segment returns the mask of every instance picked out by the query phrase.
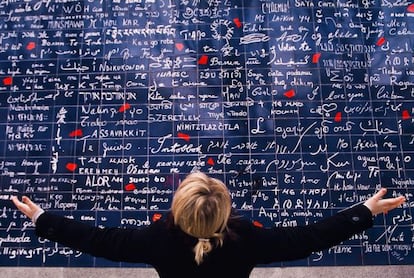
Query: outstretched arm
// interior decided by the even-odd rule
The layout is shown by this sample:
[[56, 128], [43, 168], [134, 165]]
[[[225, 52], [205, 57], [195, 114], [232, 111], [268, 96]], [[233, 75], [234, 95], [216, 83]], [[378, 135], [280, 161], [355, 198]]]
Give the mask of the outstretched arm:
[[331, 217], [326, 218], [315, 223], [306, 226], [288, 227], [277, 227], [270, 229], [266, 229], [254, 228], [253, 236], [250, 239], [255, 249], [254, 253], [258, 263], [266, 263], [280, 261], [292, 260], [304, 258], [310, 255], [314, 252], [330, 248], [369, 228], [373, 226], [373, 215], [384, 213], [396, 208], [405, 202], [405, 197], [389, 198], [383, 199], [387, 189], [383, 188], [371, 197], [363, 204], [358, 204], [342, 211]]
[[16, 197], [12, 197], [12, 201], [20, 211], [36, 223], [36, 235], [64, 245], [71, 248], [99, 257], [104, 257], [111, 260], [118, 261], [130, 262], [151, 263], [154, 257], [152, 250], [152, 246], [158, 237], [157, 228], [153, 225], [145, 228], [139, 229], [107, 228], [100, 228], [45, 212], [37, 205], [31, 201], [28, 197], [24, 196], [21, 201]]

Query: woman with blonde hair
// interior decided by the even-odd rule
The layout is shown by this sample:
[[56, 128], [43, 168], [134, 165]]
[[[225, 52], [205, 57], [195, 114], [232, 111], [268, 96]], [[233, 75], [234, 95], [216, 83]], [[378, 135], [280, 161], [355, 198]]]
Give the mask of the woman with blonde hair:
[[282, 228], [278, 227], [268, 228], [259, 228], [241, 217], [236, 217], [233, 211], [230, 195], [225, 185], [220, 181], [198, 172], [188, 175], [181, 183], [174, 195], [171, 211], [168, 215], [146, 227], [139, 229], [99, 228], [45, 212], [27, 197], [23, 197], [22, 203], [15, 197], [11, 198], [17, 208], [35, 223], [37, 235], [91, 255], [117, 261], [145, 263], [152, 265], [161, 277], [248, 277], [255, 265], [304, 258], [314, 252], [329, 248], [373, 226], [373, 216], [394, 209], [405, 202], [405, 197], [383, 199], [387, 189], [382, 189], [364, 203], [353, 206], [321, 221], [306, 226]]
[[194, 249], [196, 263], [201, 264], [204, 256], [208, 254], [212, 249], [212, 244], [219, 246], [223, 246], [223, 237], [231, 212], [231, 199], [226, 186], [221, 181], [199, 172], [190, 175], [182, 182], [174, 196], [171, 209], [175, 224], [186, 233], [198, 239]]

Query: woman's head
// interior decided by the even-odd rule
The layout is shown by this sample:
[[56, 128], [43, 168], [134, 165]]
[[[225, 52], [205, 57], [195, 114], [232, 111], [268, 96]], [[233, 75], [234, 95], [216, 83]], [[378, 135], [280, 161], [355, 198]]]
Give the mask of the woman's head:
[[217, 244], [223, 244], [223, 233], [226, 228], [231, 211], [231, 199], [227, 188], [224, 183], [217, 179], [209, 177], [201, 172], [197, 172], [188, 175], [180, 184], [174, 196], [172, 204], [172, 213], [174, 218], [174, 222], [182, 230], [186, 233], [199, 239], [194, 249], [195, 253], [195, 259], [198, 264], [202, 262], [204, 255], [211, 251], [212, 247], [212, 241]]

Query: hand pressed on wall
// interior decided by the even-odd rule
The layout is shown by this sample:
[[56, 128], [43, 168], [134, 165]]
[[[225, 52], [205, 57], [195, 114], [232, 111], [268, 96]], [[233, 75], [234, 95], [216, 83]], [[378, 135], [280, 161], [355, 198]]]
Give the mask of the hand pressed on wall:
[[22, 213], [28, 217], [34, 222], [35, 222], [37, 218], [40, 214], [44, 212], [42, 208], [41, 208], [30, 200], [27, 196], [23, 196], [21, 201], [15, 196], [14, 195], [11, 199], [15, 205]]

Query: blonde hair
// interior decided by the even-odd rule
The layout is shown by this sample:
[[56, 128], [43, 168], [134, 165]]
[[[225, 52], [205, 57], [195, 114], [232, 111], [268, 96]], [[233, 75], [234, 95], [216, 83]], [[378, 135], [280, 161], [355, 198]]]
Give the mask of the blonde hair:
[[223, 234], [227, 226], [227, 223], [231, 213], [231, 200], [229, 192], [224, 183], [217, 179], [209, 177], [205, 174], [200, 172], [196, 172], [188, 175], [180, 184], [174, 196], [171, 207], [175, 225], [179, 226], [184, 232], [199, 239], [194, 248], [195, 260], [197, 264], [201, 264], [205, 255], [207, 255], [213, 248], [212, 242], [219, 246], [223, 245]]

